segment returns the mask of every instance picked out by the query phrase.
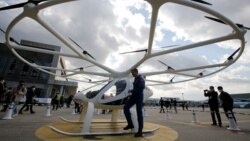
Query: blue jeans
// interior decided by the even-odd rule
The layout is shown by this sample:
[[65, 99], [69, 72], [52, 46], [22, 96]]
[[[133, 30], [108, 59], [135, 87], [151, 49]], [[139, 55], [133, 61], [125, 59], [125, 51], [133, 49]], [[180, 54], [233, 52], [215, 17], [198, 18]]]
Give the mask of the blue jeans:
[[20, 103], [15, 101], [14, 103], [13, 110], [13, 116], [15, 113], [16, 115], [18, 110], [17, 109], [17, 105]]
[[137, 97], [133, 97], [133, 96], [128, 99], [125, 104], [124, 108], [124, 112], [128, 125], [128, 126], [133, 127], [132, 119], [131, 118], [130, 108], [135, 104], [136, 104], [137, 117], [138, 123], [138, 132], [142, 132], [143, 126], [143, 110], [142, 112], [143, 104], [143, 94], [138, 94]]

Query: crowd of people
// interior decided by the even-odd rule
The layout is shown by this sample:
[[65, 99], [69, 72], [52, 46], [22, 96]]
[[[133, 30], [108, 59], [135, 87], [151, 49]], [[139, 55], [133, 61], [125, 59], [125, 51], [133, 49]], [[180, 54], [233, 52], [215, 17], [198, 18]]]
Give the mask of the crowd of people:
[[[2, 106], [1, 112], [6, 112], [11, 104], [13, 104], [13, 109], [12, 116], [14, 117], [20, 114], [24, 114], [22, 113], [28, 111], [32, 114], [36, 114], [35, 113], [33, 106], [36, 102], [35, 97], [37, 97], [37, 93], [36, 88], [35, 86], [26, 87], [25, 82], [20, 80], [16, 87], [8, 87], [3, 77], [1, 77], [0, 80], [0, 103]], [[64, 104], [66, 104], [68, 108], [69, 108], [73, 98], [73, 96], [69, 96], [68, 98], [64, 98], [64, 96], [57, 91], [53, 97], [52, 98], [51, 104], [53, 108], [52, 109], [52, 110], [56, 110], [59, 108], [63, 107]], [[77, 103], [75, 103], [75, 109], [76, 113], [80, 113], [81, 111], [81, 106]], [[23, 105], [19, 106], [20, 104], [20, 102], [23, 102]], [[20, 101], [24, 99], [25, 99], [25, 101]]]
[[159, 104], [161, 108], [160, 109], [160, 113], [163, 113], [161, 112], [165, 113], [165, 111], [164, 107], [165, 107], [167, 111], [171, 111], [173, 106], [174, 108], [175, 113], [178, 113], [177, 108], [177, 102], [175, 98], [173, 99], [168, 99], [164, 100], [161, 96], [159, 103]]
[[[0, 80], [1, 84], [0, 87], [0, 93], [1, 101], [0, 101], [3, 106], [2, 107], [1, 112], [5, 112], [7, 109], [9, 105], [13, 103], [13, 116], [17, 116], [19, 114], [23, 114], [23, 109], [25, 108], [24, 112], [25, 111], [30, 111], [31, 114], [33, 114], [36, 112], [33, 110], [34, 98], [36, 95], [35, 91], [36, 87], [34, 86], [32, 86], [28, 88], [25, 85], [24, 81], [19, 81], [18, 85], [17, 86], [13, 88], [11, 87], [7, 87], [7, 85], [4, 79], [4, 78], [1, 77]], [[26, 100], [23, 105], [19, 110], [18, 107], [18, 106], [22, 98], [23, 98], [26, 97]]]

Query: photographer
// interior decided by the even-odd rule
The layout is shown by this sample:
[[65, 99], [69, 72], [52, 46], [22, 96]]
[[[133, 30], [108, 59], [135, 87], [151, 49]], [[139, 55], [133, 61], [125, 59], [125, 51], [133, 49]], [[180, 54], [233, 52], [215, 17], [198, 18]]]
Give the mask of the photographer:
[[219, 111], [218, 93], [215, 90], [214, 92], [214, 88], [215, 87], [211, 86], [210, 85], [209, 90], [204, 90], [204, 96], [209, 98], [208, 103], [210, 108], [212, 120], [213, 123], [210, 125], [216, 126], [217, 124], [215, 117], [215, 113], [216, 114], [218, 122], [218, 126], [220, 127], [222, 126], [221, 119]]

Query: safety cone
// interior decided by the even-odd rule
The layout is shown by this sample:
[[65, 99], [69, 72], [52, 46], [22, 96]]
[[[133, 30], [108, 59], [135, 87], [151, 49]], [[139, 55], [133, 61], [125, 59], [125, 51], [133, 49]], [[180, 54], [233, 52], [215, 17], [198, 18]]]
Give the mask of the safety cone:
[[75, 115], [76, 114], [75, 109], [73, 106], [72, 113], [70, 114]]
[[228, 113], [229, 127], [226, 129], [230, 130], [239, 131], [240, 130], [237, 125], [235, 121], [231, 112], [228, 112]]
[[14, 103], [11, 103], [8, 107], [8, 109], [5, 113], [4, 117], [1, 119], [13, 119], [12, 116], [13, 109], [14, 105]]
[[48, 104], [46, 110], [46, 115], [44, 116], [50, 117], [51, 116], [50, 109], [51, 111], [50, 107], [50, 104]]
[[170, 114], [169, 110], [166, 110], [165, 120], [166, 119], [172, 119]]
[[143, 110], [143, 114], [145, 117], [148, 116], [148, 113], [146, 109], [144, 107]]
[[193, 123], [197, 123], [198, 121], [197, 120], [195, 111], [193, 110], [192, 114], [193, 120], [192, 121]]

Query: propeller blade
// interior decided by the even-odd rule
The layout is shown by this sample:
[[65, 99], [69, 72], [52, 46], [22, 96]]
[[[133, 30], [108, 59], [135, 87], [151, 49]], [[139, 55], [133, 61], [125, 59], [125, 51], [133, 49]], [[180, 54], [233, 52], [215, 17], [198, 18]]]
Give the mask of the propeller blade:
[[21, 44], [14, 39], [15, 38], [10, 37], [10, 41], [16, 43], [16, 44], [21, 45]]
[[240, 24], [236, 23], [236, 24], [239, 28], [243, 28], [249, 30], [250, 30], [250, 28], [248, 27], [246, 27], [242, 24]]
[[5, 35], [6, 32], [2, 29], [0, 27], [0, 29]]
[[84, 70], [82, 69], [87, 68], [95, 66], [96, 65], [90, 65], [88, 66], [83, 67], [72, 69], [74, 70], [78, 70], [76, 69]]
[[192, 1], [204, 4], [211, 5], [212, 5], [212, 4], [202, 0], [190, 0]]
[[23, 2], [25, 3], [21, 3], [17, 4], [4, 7], [0, 8], [0, 11], [7, 10], [11, 9], [20, 8], [27, 4], [28, 3], [30, 2]]
[[81, 72], [84, 68], [83, 67], [79, 67], [79, 68], [72, 69], [74, 70], [78, 70], [79, 69]]
[[20, 8], [29, 3], [34, 3], [36, 5], [44, 1], [49, 1], [47, 0], [39, 0], [41, 1], [35, 0], [29, 0], [26, 2], [20, 3], [8, 6], [0, 8], [0, 11], [4, 10], [8, 10], [18, 8]]
[[143, 51], [147, 52], [148, 49], [140, 49], [142, 50], [138, 50], [126, 52], [120, 53], [121, 54], [134, 53], [139, 52], [143, 52]]
[[166, 48], [178, 46], [180, 45], [171, 45], [162, 47], [160, 48]]
[[170, 82], [173, 82], [173, 80], [175, 77], [174, 75], [170, 80]]
[[239, 47], [237, 50], [230, 55], [227, 59], [228, 60], [232, 60], [234, 55], [241, 49]]
[[172, 69], [170, 70], [176, 70], [174, 69], [170, 66], [160, 60], [158, 60], [160, 63], [168, 67], [168, 70]]
[[[214, 21], [224, 24], [226, 24], [226, 23], [219, 19], [207, 16], [204, 16], [207, 18]], [[236, 23], [236, 24], [239, 28], [243, 28], [249, 30], [250, 30], [250, 28], [249, 27], [245, 27], [244, 25]]]
[[87, 55], [93, 59], [96, 60], [94, 57], [81, 47], [79, 44], [69, 37], [68, 37], [70, 40], [80, 48], [83, 50], [83, 54], [86, 55]]
[[226, 23], [219, 19], [207, 16], [204, 17], [214, 21], [224, 24], [226, 24]]
[[83, 50], [84, 50], [81, 46], [72, 39], [69, 37], [68, 37], [70, 40], [80, 48]]
[[86, 77], [82, 77], [86, 79], [90, 82], [92, 81], [92, 80]]
[[[10, 41], [15, 43], [19, 45], [21, 44], [17, 42], [14, 38], [10, 37]], [[0, 29], [5, 35], [6, 32], [2, 29], [0, 27]]]

